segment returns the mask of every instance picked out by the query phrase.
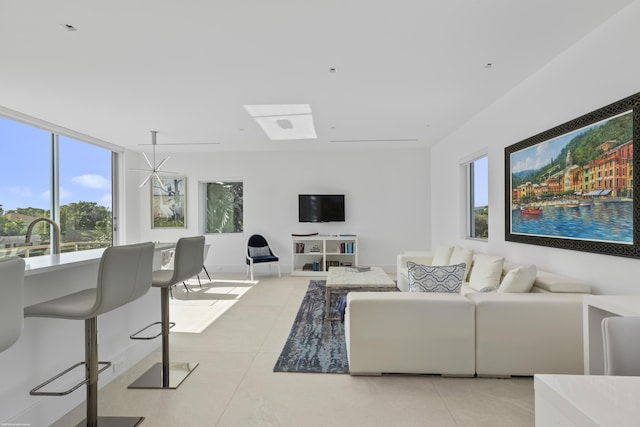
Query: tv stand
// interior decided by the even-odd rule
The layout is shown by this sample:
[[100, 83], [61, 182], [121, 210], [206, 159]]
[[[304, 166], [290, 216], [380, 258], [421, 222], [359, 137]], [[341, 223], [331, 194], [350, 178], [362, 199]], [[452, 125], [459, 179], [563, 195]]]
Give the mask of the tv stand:
[[353, 266], [358, 265], [357, 249], [358, 249], [357, 236], [353, 235], [325, 235], [303, 236], [292, 235], [292, 275], [297, 276], [326, 276], [331, 266]]

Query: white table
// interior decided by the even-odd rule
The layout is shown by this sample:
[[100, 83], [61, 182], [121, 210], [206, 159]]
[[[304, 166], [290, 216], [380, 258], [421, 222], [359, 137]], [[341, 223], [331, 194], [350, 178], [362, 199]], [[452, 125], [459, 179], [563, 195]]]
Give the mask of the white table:
[[640, 425], [640, 405], [638, 405], [638, 396], [640, 396], [640, 377], [561, 375], [534, 375], [535, 399], [535, 427], [542, 427], [572, 426], [581, 427], [593, 426], [606, 427], [617, 427], [636, 426]]
[[353, 291], [388, 291], [396, 289], [396, 283], [379, 267], [373, 267], [368, 271], [358, 272], [350, 271], [345, 267], [330, 267], [326, 282], [326, 299], [325, 320], [339, 320], [339, 317], [331, 317], [330, 314], [332, 294], [340, 293], [344, 294]]
[[583, 300], [583, 329], [584, 351], [584, 373], [587, 375], [602, 375], [604, 372], [604, 350], [602, 334], [602, 320], [607, 317], [616, 316], [623, 316], [636, 317], [640, 316], [640, 296], [620, 296], [598, 295], [586, 295]]

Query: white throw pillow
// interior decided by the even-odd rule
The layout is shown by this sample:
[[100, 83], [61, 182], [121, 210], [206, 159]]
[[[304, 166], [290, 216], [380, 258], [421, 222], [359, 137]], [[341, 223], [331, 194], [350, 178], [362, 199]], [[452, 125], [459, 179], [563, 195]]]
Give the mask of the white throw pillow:
[[466, 267], [463, 277], [463, 281], [467, 280], [471, 266], [473, 258], [473, 252], [471, 249], [467, 249], [460, 247], [456, 246], [453, 250], [449, 261], [449, 265], [454, 265], [462, 263], [465, 263]]
[[434, 255], [432, 260], [431, 265], [436, 266], [445, 266], [450, 264], [450, 260], [453, 249], [453, 247], [447, 246], [441, 246], [434, 251]]
[[479, 291], [488, 286], [495, 286], [497, 287], [500, 282], [504, 261], [503, 257], [492, 256], [484, 254], [477, 254], [475, 260], [474, 264], [469, 277], [469, 286], [473, 289]]
[[497, 291], [500, 293], [529, 293], [536, 279], [537, 269], [535, 265], [526, 265], [517, 267], [509, 271], [505, 276]]

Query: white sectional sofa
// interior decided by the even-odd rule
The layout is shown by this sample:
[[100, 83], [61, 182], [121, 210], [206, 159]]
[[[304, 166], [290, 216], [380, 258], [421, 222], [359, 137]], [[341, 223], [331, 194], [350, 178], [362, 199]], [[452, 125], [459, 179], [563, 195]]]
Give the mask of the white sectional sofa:
[[349, 294], [345, 318], [345, 335], [351, 375], [373, 375], [383, 373], [440, 373], [450, 375], [473, 376], [475, 372], [474, 303], [460, 294], [438, 293], [380, 292], [353, 292]]
[[[414, 253], [398, 255], [398, 287], [402, 292], [356, 292], [348, 295], [345, 317], [345, 330], [351, 375], [371, 375], [385, 373], [436, 374], [459, 376], [489, 376], [493, 377], [530, 376], [536, 373], [555, 374], [582, 374], [583, 367], [582, 297], [591, 291], [587, 284], [571, 278], [543, 271], [537, 271], [533, 287], [526, 293], [477, 292], [465, 281], [459, 293], [408, 292], [407, 260], [430, 266], [434, 254]], [[518, 265], [506, 261], [502, 268], [501, 280]], [[470, 267], [471, 276], [475, 261], [475, 255]]]

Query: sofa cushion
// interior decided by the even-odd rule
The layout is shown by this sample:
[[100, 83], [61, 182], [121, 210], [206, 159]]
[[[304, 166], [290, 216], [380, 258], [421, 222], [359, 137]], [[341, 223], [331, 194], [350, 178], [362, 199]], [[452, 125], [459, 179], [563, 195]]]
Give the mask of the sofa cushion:
[[450, 265], [454, 265], [462, 263], [466, 265], [463, 277], [463, 281], [467, 281], [471, 268], [473, 257], [473, 250], [457, 246], [453, 249], [449, 263]]
[[537, 269], [535, 265], [525, 265], [523, 266], [519, 266], [509, 271], [502, 281], [498, 289], [498, 293], [529, 293], [536, 279]]
[[462, 285], [462, 279], [465, 269], [465, 264], [460, 264], [445, 266], [427, 266], [407, 261], [409, 281], [409, 288], [410, 292], [438, 292], [459, 293]]
[[431, 264], [433, 266], [442, 266], [449, 265], [451, 256], [454, 247], [448, 246], [441, 246], [434, 251], [434, 255]]
[[503, 257], [492, 256], [484, 254], [477, 254], [475, 258], [474, 264], [469, 277], [469, 286], [473, 289], [478, 291], [489, 286], [493, 286], [497, 287], [499, 285], [504, 261]]

